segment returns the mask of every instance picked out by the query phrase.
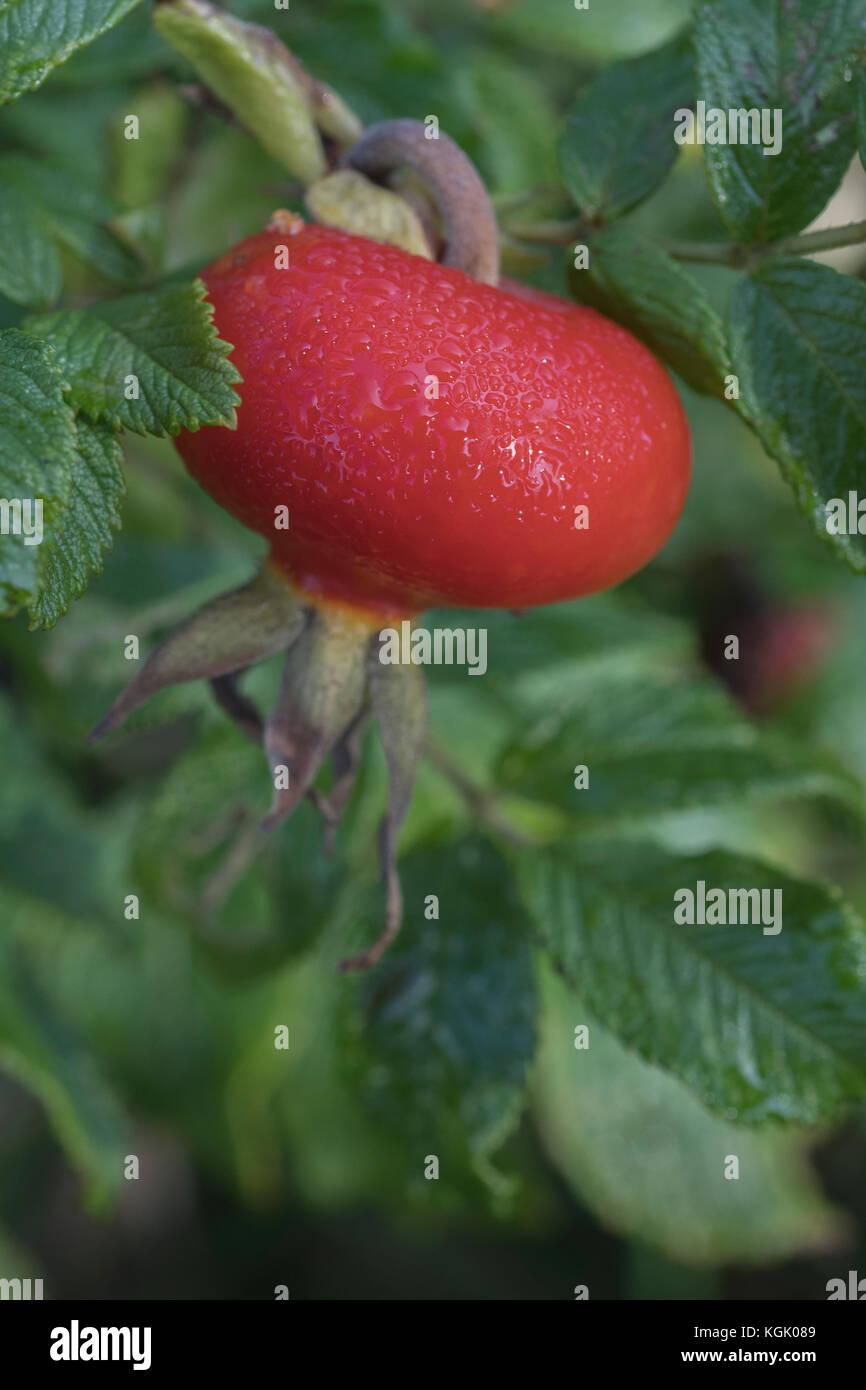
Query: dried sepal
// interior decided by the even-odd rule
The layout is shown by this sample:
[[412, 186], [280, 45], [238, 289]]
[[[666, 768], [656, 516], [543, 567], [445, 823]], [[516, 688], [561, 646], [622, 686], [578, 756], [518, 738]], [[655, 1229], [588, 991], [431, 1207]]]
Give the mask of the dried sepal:
[[327, 853], [333, 854], [337, 829], [356, 781], [360, 766], [364, 732], [368, 712], [366, 700], [359, 713], [335, 744], [332, 754], [333, 783], [327, 795], [314, 788], [310, 788], [310, 795], [325, 824], [325, 848]]
[[303, 626], [303, 606], [277, 570], [268, 565], [247, 585], [222, 595], [202, 606], [154, 649], [141, 670], [90, 734], [92, 740], [119, 726], [133, 710], [157, 692], [169, 686], [199, 679], [220, 677], [264, 659], [291, 644]]
[[[268, 817], [254, 826], [245, 818], [221, 865], [209, 883], [199, 906], [203, 923], [211, 922], [232, 886], [264, 846], [264, 832], [284, 821], [308, 795], [322, 814], [328, 851], [357, 777], [366, 718], [372, 708], [380, 733], [388, 774], [388, 808], [379, 831], [380, 861], [387, 894], [384, 930], [369, 949], [339, 964], [341, 970], [364, 969], [376, 963], [400, 930], [402, 898], [396, 863], [397, 840], [410, 803], [415, 776], [424, 748], [426, 713], [424, 680], [418, 666], [381, 663], [377, 627], [371, 619], [344, 608], [311, 603], [296, 595], [277, 570], [268, 566], [249, 584], [207, 603], [160, 644], [90, 737], [117, 727], [129, 713], [151, 695], [172, 684], [208, 678], [217, 702], [243, 733], [264, 750], [273, 777], [274, 797]], [[276, 705], [266, 722], [238, 685], [238, 678], [250, 665], [288, 647]], [[327, 794], [312, 785], [327, 755], [332, 755], [333, 779]]]
[[380, 828], [380, 857], [386, 889], [385, 927], [379, 938], [365, 951], [340, 963], [341, 971], [365, 969], [376, 963], [391, 943], [399, 930], [402, 917], [402, 894], [396, 864], [397, 840], [410, 803], [416, 773], [423, 753], [426, 727], [426, 699], [424, 678], [419, 668], [413, 665], [382, 665], [374, 648], [369, 659], [369, 687], [372, 709], [379, 727], [388, 773], [388, 808]]
[[264, 721], [256, 705], [239, 688], [237, 683], [242, 671], [238, 671], [212, 678], [210, 684], [217, 703], [236, 725], [252, 742], [261, 745], [264, 737]]
[[320, 764], [361, 712], [365, 695], [368, 649], [373, 634], [369, 624], [358, 620], [339, 609], [310, 609], [306, 625], [286, 660], [276, 705], [264, 728], [265, 753], [274, 778], [274, 797], [271, 811], [263, 823], [268, 829], [290, 815], [311, 786]]
[[336, 227], [355, 235], [367, 236], [398, 247], [427, 259], [432, 259], [432, 250], [421, 219], [402, 197], [388, 189], [375, 184], [356, 170], [340, 169], [317, 181], [306, 192], [306, 204], [316, 222]]

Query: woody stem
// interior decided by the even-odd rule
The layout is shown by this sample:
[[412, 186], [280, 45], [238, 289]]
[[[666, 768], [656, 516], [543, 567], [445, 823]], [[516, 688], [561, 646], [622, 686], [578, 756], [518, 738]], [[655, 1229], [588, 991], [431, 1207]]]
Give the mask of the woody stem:
[[439, 771], [452, 785], [464, 801], [471, 815], [486, 824], [512, 843], [523, 847], [533, 844], [533, 840], [516, 827], [498, 808], [495, 794], [469, 779], [447, 754], [435, 742], [428, 740], [426, 752], [430, 760]]
[[407, 118], [371, 125], [345, 156], [345, 162], [370, 178], [382, 181], [399, 167], [409, 167], [421, 176], [441, 216], [446, 244], [440, 263], [460, 269], [477, 280], [494, 285], [498, 283], [499, 269], [498, 228], [489, 195], [473, 164], [455, 142], [439, 131], [430, 139], [425, 125]]

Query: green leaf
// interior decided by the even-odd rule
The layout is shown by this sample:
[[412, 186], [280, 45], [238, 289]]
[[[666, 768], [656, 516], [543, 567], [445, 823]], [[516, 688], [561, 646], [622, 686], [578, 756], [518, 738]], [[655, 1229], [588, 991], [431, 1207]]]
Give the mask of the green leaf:
[[559, 150], [564, 180], [581, 213], [588, 218], [615, 219], [637, 205], [657, 188], [672, 167], [679, 152], [674, 139], [674, 112], [694, 100], [693, 62], [688, 38], [682, 36], [639, 58], [616, 64], [604, 70], [582, 93], [568, 119]]
[[[709, 1109], [737, 1122], [758, 1122], [770, 1118], [809, 1125], [866, 1096], [866, 936], [861, 921], [826, 888], [796, 880], [759, 862], [725, 853], [710, 853], [690, 858], [669, 858], [656, 850], [631, 843], [576, 851], [571, 847], [523, 853], [517, 860], [518, 878], [538, 932], [557, 968], [600, 1021], [646, 1060], [676, 1074]], [[688, 925], [675, 922], [676, 892], [686, 888], [696, 895], [701, 881], [710, 889], [768, 890], [766, 924], [777, 903], [773, 892], [781, 892], [781, 931], [766, 935], [762, 925]]]
[[765, 156], [763, 143], [705, 144], [704, 149], [708, 178], [722, 218], [737, 240], [745, 244], [766, 242], [799, 231], [821, 212], [842, 178], [856, 146], [855, 93], [852, 76], [866, 49], [866, 20], [862, 0], [709, 0], [696, 12], [695, 27], [699, 96], [709, 109], [781, 112], [781, 149]]
[[[51, 347], [14, 329], [0, 334], [0, 495], [10, 507], [9, 533], [0, 535], [0, 590], [7, 613], [26, 603], [33, 627], [52, 625], [84, 590], [92, 573], [101, 571], [103, 554], [111, 545], [113, 532], [119, 525], [119, 502], [123, 492], [120, 446], [113, 431], [76, 420], [66, 400], [67, 386]], [[12, 503], [21, 503], [20, 518], [11, 512]]]
[[[11, 515], [0, 534], [0, 604], [6, 613], [37, 597], [44, 583], [44, 554], [41, 541], [69, 501], [76, 458], [77, 438], [74, 417], [64, 398], [65, 384], [50, 348], [13, 328], [0, 333], [0, 497], [7, 503], [23, 503], [18, 519]], [[41, 526], [37, 503], [42, 502]]]
[[658, 246], [620, 225], [598, 234], [591, 239], [588, 270], [569, 269], [570, 286], [574, 297], [627, 327], [695, 388], [723, 398], [725, 377], [730, 371], [724, 325], [697, 282]]
[[[149, 84], [127, 99], [123, 111], [116, 110], [109, 129], [112, 192], [118, 203], [126, 210], [138, 210], [163, 197], [170, 175], [180, 153], [188, 123], [189, 107], [175, 88], [163, 81]], [[137, 138], [127, 138], [127, 119], [134, 115], [138, 122]]]
[[[165, 219], [161, 210], [156, 204], [127, 211], [112, 219], [111, 226], [112, 233], [127, 247], [151, 278], [158, 278], [163, 270], [165, 257]], [[175, 275], [178, 280], [186, 277]]]
[[28, 90], [39, 86], [53, 69], [67, 60], [78, 50], [115, 24], [137, 4], [139, 0], [48, 0], [0, 0], [0, 104], [14, 100]]
[[[518, 709], [548, 710], [582, 673], [594, 673], [603, 668], [632, 669], [643, 660], [666, 663], [680, 659], [691, 651], [692, 637], [687, 625], [660, 613], [621, 589], [548, 606], [519, 615], [490, 609], [463, 610], [462, 624], [488, 630], [488, 668], [483, 684]], [[432, 669], [430, 678], [468, 688], [464, 669], [444, 666]], [[433, 610], [425, 620], [426, 627], [447, 626], [454, 621], [448, 610]]]
[[[542, 1043], [534, 1071], [533, 1112], [546, 1149], [568, 1182], [608, 1229], [651, 1243], [674, 1261], [687, 1265], [763, 1262], [826, 1248], [840, 1237], [840, 1218], [827, 1204], [806, 1160], [802, 1137], [770, 1128], [758, 1133], [709, 1115], [677, 1079], [648, 1064], [624, 1047], [573, 998], [561, 982], [545, 974]], [[739, 1180], [727, 1180], [724, 1171], [728, 1154], [739, 1158]], [[586, 1048], [576, 1048], [575, 1028], [587, 1026]]]
[[79, 420], [77, 424], [77, 447], [68, 502], [54, 522], [44, 543], [42, 589], [29, 607], [31, 627], [52, 627], [67, 610], [71, 602], [83, 594], [91, 577], [102, 572], [104, 554], [112, 548], [115, 531], [120, 528], [120, 503], [125, 491], [122, 468], [123, 456], [117, 435], [109, 428]]
[[216, 127], [189, 155], [184, 167], [184, 177], [172, 191], [168, 261], [175, 265], [197, 267], [206, 264], [245, 237], [260, 232], [270, 219], [275, 209], [274, 187], [282, 177], [280, 166], [243, 132], [234, 126]]
[[325, 852], [322, 821], [310, 802], [303, 803], [289, 820], [259, 843], [257, 852], [238, 862], [235, 877], [226, 879], [224, 895], [214, 894], [233, 851], [258, 825], [267, 807], [271, 784], [260, 748], [245, 740], [235, 728], [222, 721], [175, 763], [152, 802], [145, 807], [136, 831], [136, 866], [149, 896], [183, 920], [195, 931], [215, 965], [225, 964], [233, 979], [272, 972], [283, 962], [306, 948], [322, 926], [342, 875], [343, 865]]
[[106, 280], [124, 285], [133, 282], [139, 273], [139, 263], [105, 225], [117, 213], [114, 205], [74, 173], [19, 155], [0, 155], [0, 226], [4, 230], [4, 264], [0, 264], [0, 289], [17, 303], [39, 308], [53, 301], [60, 290], [59, 249], [66, 249], [97, 270]]
[[[120, 1189], [123, 1179], [123, 1157], [128, 1148], [123, 1115], [118, 1101], [86, 1044], [46, 991], [30, 953], [17, 942], [0, 940], [0, 1065], [40, 1098], [70, 1159], [87, 1181], [91, 1203], [103, 1207]], [[3, 927], [8, 930], [25, 915], [32, 921], [49, 911], [35, 901], [2, 894]]]
[[118, 85], [90, 88], [85, 102], [79, 92], [56, 87], [56, 79], [28, 97], [26, 103], [14, 103], [0, 110], [0, 145], [15, 149], [73, 172], [89, 185], [99, 187], [105, 175], [105, 139], [109, 123], [113, 121], [129, 96], [128, 90]]
[[543, 76], [530, 70], [522, 52], [509, 57], [487, 45], [468, 53], [467, 73], [456, 82], [457, 94], [465, 99], [466, 109], [463, 118], [473, 131], [476, 143], [472, 153], [486, 182], [498, 191], [510, 189], [523, 190], [540, 182], [557, 181], [557, 158], [553, 135], [559, 124], [559, 113], [550, 88]]
[[[262, 1179], [257, 1176], [273, 1168], [266, 1152], [274, 1147], [271, 1135], [276, 1120], [280, 1150], [285, 1144], [292, 1156], [292, 1181], [307, 1201], [330, 1205], [379, 1196], [391, 1204], [404, 1198], [407, 1176], [420, 1174], [420, 1165], [406, 1164], [403, 1146], [377, 1121], [351, 1079], [347, 1082], [340, 1015], [345, 1005], [346, 983], [335, 967], [345, 948], [346, 931], [357, 918], [360, 893], [357, 881], [329, 899], [327, 913], [308, 952], [262, 985], [263, 1010], [246, 1012], [246, 1025], [235, 1050], [230, 1125], [247, 1191], [254, 1181], [261, 1192]], [[291, 1021], [290, 1048], [282, 1052], [273, 1046], [273, 1025], [281, 1020]]]
[[149, 76], [157, 72], [171, 71], [180, 80], [188, 74], [157, 34], [153, 22], [153, 5], [146, 4], [132, 9], [118, 24], [78, 52], [53, 77], [51, 85], [52, 90], [79, 91], [84, 89], [89, 93], [110, 83], [124, 82]]
[[32, 204], [13, 195], [0, 202], [0, 244], [4, 248], [0, 265], [0, 291], [14, 302], [28, 307], [45, 308], [58, 298], [62, 286], [61, 265], [57, 244], [46, 232], [43, 218]]
[[[4, 849], [0, 866], [0, 893], [40, 900], [40, 912], [34, 915], [33, 929], [28, 933], [26, 912], [19, 914], [22, 942], [32, 944], [40, 933], [39, 923], [61, 930], [69, 925], [69, 917], [60, 917], [60, 911], [107, 924], [113, 933], [129, 874], [119, 864], [118, 839], [126, 831], [115, 810], [104, 816], [83, 809], [58, 766], [54, 747], [44, 756], [24, 715], [9, 699], [0, 699], [0, 743], [4, 750], [4, 774], [0, 787], [0, 839]], [[11, 924], [3, 919], [0, 923], [1, 935]]]
[[834, 547], [857, 573], [866, 571], [866, 542], [861, 534], [838, 534], [825, 506], [833, 499], [841, 499], [847, 507], [849, 489], [866, 495], [866, 379], [862, 368], [866, 355], [866, 284], [811, 261], [789, 258], [769, 261], [738, 284], [731, 308], [730, 333], [732, 357], [740, 378], [741, 397], [738, 406], [779, 466], [818, 535]]
[[[153, 435], [178, 434], [181, 429], [196, 430], [203, 425], [234, 425], [238, 398], [231, 385], [241, 377], [226, 357], [232, 348], [218, 338], [212, 322], [213, 312], [202, 281], [195, 280], [101, 303], [84, 310], [69, 310], [25, 319], [25, 330], [50, 342], [70, 384], [70, 401], [93, 420]], [[126, 399], [137, 387], [129, 378], [137, 379], [138, 399]]]
[[[466, 840], [446, 852], [416, 851], [400, 863], [405, 913], [400, 935], [373, 973], [355, 982], [355, 998], [347, 1019], [343, 1054], [370, 1110], [402, 1137], [407, 1173], [414, 1166], [418, 1176], [425, 1153], [466, 1157], [495, 1184], [488, 1160], [514, 1127], [522, 1109], [528, 1067], [534, 1051], [536, 1000], [528, 925], [505, 865], [486, 843]], [[425, 917], [431, 894], [438, 897], [439, 920]]]
[[[650, 662], [646, 653], [635, 652], [630, 671], [623, 662], [607, 667], [590, 665], [570, 677], [542, 711], [503, 755], [496, 782], [518, 794], [554, 804], [594, 831], [621, 823], [649, 821], [666, 812], [799, 795], [832, 795], [860, 808], [863, 796], [856, 780], [816, 752], [795, 749], [759, 730], [743, 717], [732, 700], [713, 679], [691, 675], [665, 661], [660, 650], [658, 662]], [[588, 769], [588, 785], [575, 788], [576, 772], [581, 765]]]
[[[221, 1041], [233, 1027], [231, 994], [216, 988], [175, 923], [166, 920], [150, 901], [142, 898], [142, 922], [123, 919], [124, 894], [139, 888], [127, 871], [119, 889], [104, 899], [110, 923], [48, 910], [32, 896], [20, 899], [20, 911], [7, 909], [14, 900], [3, 895], [2, 931], [13, 951], [25, 952], [47, 1009], [87, 1044], [139, 1113], [163, 1115], [195, 1132], [207, 1113], [206, 1128], [212, 1135], [224, 1084], [223, 1065], [233, 1050], [224, 1051]], [[116, 814], [101, 830], [123, 851], [129, 845], [130, 821]], [[122, 1167], [111, 1164], [109, 1178], [122, 1177]], [[83, 859], [77, 868], [80, 875], [88, 873], [89, 864]]]
[[158, 33], [192, 65], [200, 79], [237, 117], [241, 123], [283, 167], [307, 185], [328, 171], [322, 144], [311, 113], [311, 97], [298, 65], [275, 34], [262, 27], [246, 24], [203, 0], [176, 0], [158, 6], [153, 19]]
[[[530, 54], [539, 53], [577, 64], [610, 62], [612, 57], [625, 51], [639, 53], [643, 47], [656, 40], [660, 30], [671, 32], [689, 18], [690, 0], [655, 0], [631, 6], [625, 13], [621, 5], [588, 1], [576, 16], [574, 2], [564, 5], [561, 0], [527, 0], [523, 3], [493, 6], [485, 15], [484, 31], [495, 35], [531, 62]], [[455, 8], [463, 12], [461, 0]]]

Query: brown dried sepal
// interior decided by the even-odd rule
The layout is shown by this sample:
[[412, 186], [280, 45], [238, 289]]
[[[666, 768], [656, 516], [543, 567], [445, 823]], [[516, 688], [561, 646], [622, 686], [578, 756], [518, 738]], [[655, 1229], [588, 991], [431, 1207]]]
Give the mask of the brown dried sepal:
[[[263, 746], [274, 785], [273, 804], [260, 828], [269, 830], [288, 817], [306, 794], [312, 798], [323, 816], [329, 849], [356, 777], [366, 716], [372, 708], [381, 736], [388, 773], [388, 808], [380, 828], [380, 859], [386, 891], [385, 927], [369, 949], [341, 963], [340, 970], [364, 969], [376, 963], [400, 929], [402, 900], [396, 865], [396, 842], [408, 808], [424, 741], [426, 706], [423, 677], [416, 666], [382, 665], [377, 628], [367, 619], [342, 608], [308, 604], [291, 589], [279, 571], [267, 564], [253, 582], [209, 602], [178, 627], [154, 651], [91, 734], [91, 740], [119, 726], [131, 711], [165, 687], [197, 679], [209, 679], [218, 702], [246, 736]], [[276, 705], [267, 721], [238, 687], [237, 678], [244, 669], [286, 647], [288, 651]], [[229, 851], [219, 885], [221, 900], [235, 876], [248, 866], [253, 836], [240, 854]], [[312, 786], [322, 763], [332, 754], [334, 780], [327, 796]]]

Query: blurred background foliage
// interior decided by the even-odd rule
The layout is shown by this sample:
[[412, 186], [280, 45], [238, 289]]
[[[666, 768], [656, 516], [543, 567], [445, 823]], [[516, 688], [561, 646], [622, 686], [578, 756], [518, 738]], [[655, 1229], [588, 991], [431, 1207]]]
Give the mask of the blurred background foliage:
[[[624, 1049], [533, 956], [495, 853], [473, 837], [468, 807], [434, 764], [425, 766], [402, 842], [407, 911], [400, 944], [370, 980], [338, 978], [334, 962], [374, 932], [380, 907], [372, 848], [385, 782], [379, 754], [371, 744], [337, 857], [328, 858], [310, 806], [277, 832], [265, 857], [220, 900], [219, 863], [235, 832], [266, 808], [263, 763], [196, 685], [164, 693], [96, 752], [84, 738], [127, 677], [122, 638], [135, 632], [145, 648], [204, 599], [244, 579], [261, 547], [188, 480], [169, 442], [127, 439], [125, 525], [102, 576], [54, 631], [29, 633], [23, 617], [0, 627], [0, 1067], [0, 1273], [44, 1275], [50, 1296], [267, 1297], [283, 1282], [295, 1297], [550, 1298], [587, 1283], [592, 1297], [822, 1297], [826, 1278], [866, 1263], [863, 1114], [814, 1132], [746, 1131], [708, 1113], [678, 1082]], [[626, 675], [639, 685], [657, 666], [717, 656], [716, 633], [753, 627], [762, 658], [716, 674], [767, 731], [812, 748], [859, 787], [866, 778], [866, 590], [814, 540], [772, 464], [736, 417], [683, 388], [696, 439], [695, 481], [683, 521], [658, 561], [614, 594], [524, 618], [489, 614], [489, 678], [430, 668], [433, 735], [451, 763], [475, 783], [506, 781], [516, 731], [576, 688], [586, 709], [607, 707]], [[315, 75], [333, 84], [364, 120], [433, 113], [477, 163], [497, 200], [557, 180], [556, 141], [576, 89], [603, 64], [663, 42], [689, 18], [688, 0], [607, 0], [578, 15], [564, 0], [297, 0], [283, 13], [266, 0], [231, 0], [233, 14], [273, 26]], [[160, 268], [190, 273], [300, 195], [253, 140], [177, 94], [191, 75], [153, 33], [146, 4], [0, 116], [1, 149], [37, 156], [88, 181], [123, 210], [117, 225]], [[716, 807], [655, 809], [644, 833], [681, 853], [721, 847], [754, 855], [793, 874], [841, 884], [853, 905], [866, 909], [861, 820], [844, 798], [804, 800], [784, 785], [771, 800], [734, 796]], [[689, 151], [635, 222], [673, 238], [721, 235], [699, 162]], [[508, 1006], [514, 977], [542, 1001], [529, 1111], [515, 1129], [512, 1110], [536, 1042], [534, 1018]], [[514, 253], [510, 272], [564, 292], [563, 256]], [[162, 135], [141, 148], [119, 138], [122, 114], [147, 109]], [[447, 854], [448, 932], [423, 920], [422, 901], [438, 888]], [[538, 806], [514, 803], [526, 823], [558, 814], [536, 767]], [[250, 692], [267, 701], [279, 673], [273, 662], [251, 673]], [[715, 303], [726, 300], [729, 272], [695, 271]], [[738, 1153], [745, 1180], [720, 1183], [720, 1154]], [[839, 222], [866, 215], [856, 177]], [[74, 290], [92, 293], [93, 271], [69, 262]], [[140, 1155], [143, 1180], [124, 1182], [122, 1157]], [[590, 1053], [574, 1052], [574, 1027], [592, 1025]], [[273, 1029], [290, 1027], [290, 1051], [274, 1050]], [[440, 1157], [439, 1182], [423, 1179], [427, 1154]], [[15, 324], [21, 311], [0, 300], [0, 323]], [[140, 919], [123, 916], [128, 894], [140, 897]]]

